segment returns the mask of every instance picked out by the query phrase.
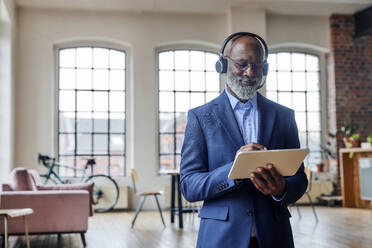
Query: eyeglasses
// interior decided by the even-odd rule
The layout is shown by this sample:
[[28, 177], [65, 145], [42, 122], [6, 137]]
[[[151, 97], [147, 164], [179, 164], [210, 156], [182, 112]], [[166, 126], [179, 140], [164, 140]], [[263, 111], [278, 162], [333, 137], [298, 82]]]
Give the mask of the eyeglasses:
[[243, 71], [247, 70], [249, 67], [255, 72], [261, 72], [263, 71], [264, 63], [249, 63], [246, 61], [237, 61], [233, 59], [228, 56], [224, 56], [229, 59], [233, 62], [235, 66], [238, 70]]

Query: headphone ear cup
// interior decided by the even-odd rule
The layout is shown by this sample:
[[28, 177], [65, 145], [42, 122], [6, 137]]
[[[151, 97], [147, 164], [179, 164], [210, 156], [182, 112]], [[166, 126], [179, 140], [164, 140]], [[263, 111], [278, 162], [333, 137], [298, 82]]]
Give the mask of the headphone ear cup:
[[223, 74], [227, 72], [227, 59], [222, 57], [219, 57], [219, 58], [215, 65], [215, 68], [218, 73]]
[[267, 76], [269, 67], [269, 64], [266, 62], [265, 61], [263, 68], [263, 76]]

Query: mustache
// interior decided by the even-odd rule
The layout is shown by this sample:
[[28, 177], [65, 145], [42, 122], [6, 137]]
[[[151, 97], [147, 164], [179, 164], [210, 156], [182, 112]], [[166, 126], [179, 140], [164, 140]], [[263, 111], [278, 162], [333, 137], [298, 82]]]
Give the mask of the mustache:
[[254, 82], [256, 83], [260, 81], [262, 79], [258, 77], [251, 78], [253, 77], [243, 77], [239, 76], [235, 78], [237, 79], [235, 80], [242, 81]]

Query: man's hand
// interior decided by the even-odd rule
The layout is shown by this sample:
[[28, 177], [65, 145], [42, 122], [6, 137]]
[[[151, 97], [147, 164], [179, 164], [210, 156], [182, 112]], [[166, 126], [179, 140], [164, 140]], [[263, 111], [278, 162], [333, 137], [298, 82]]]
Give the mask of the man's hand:
[[285, 182], [284, 178], [275, 168], [273, 164], [268, 164], [264, 167], [258, 167], [256, 171], [251, 173], [251, 180], [256, 188], [261, 192], [266, 195], [272, 195], [278, 198], [279, 198], [283, 195], [285, 188]]
[[250, 143], [248, 144], [243, 146], [236, 152], [243, 152], [257, 150], [263, 150], [267, 149], [263, 146], [259, 144], [255, 143]]

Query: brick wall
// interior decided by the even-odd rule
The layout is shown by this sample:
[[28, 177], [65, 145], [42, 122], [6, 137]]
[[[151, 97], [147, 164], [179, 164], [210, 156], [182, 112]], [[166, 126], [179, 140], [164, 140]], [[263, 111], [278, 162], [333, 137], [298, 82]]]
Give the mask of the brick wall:
[[[333, 15], [330, 17], [331, 41], [331, 54], [329, 59], [328, 94], [328, 115], [329, 131], [339, 130], [349, 118], [351, 113], [354, 121], [359, 127], [358, 131], [361, 135], [362, 141], [365, 141], [367, 136], [372, 132], [372, 39], [372, 35], [354, 38], [354, 21], [352, 15]], [[338, 146], [343, 147], [341, 139], [338, 139]]]

